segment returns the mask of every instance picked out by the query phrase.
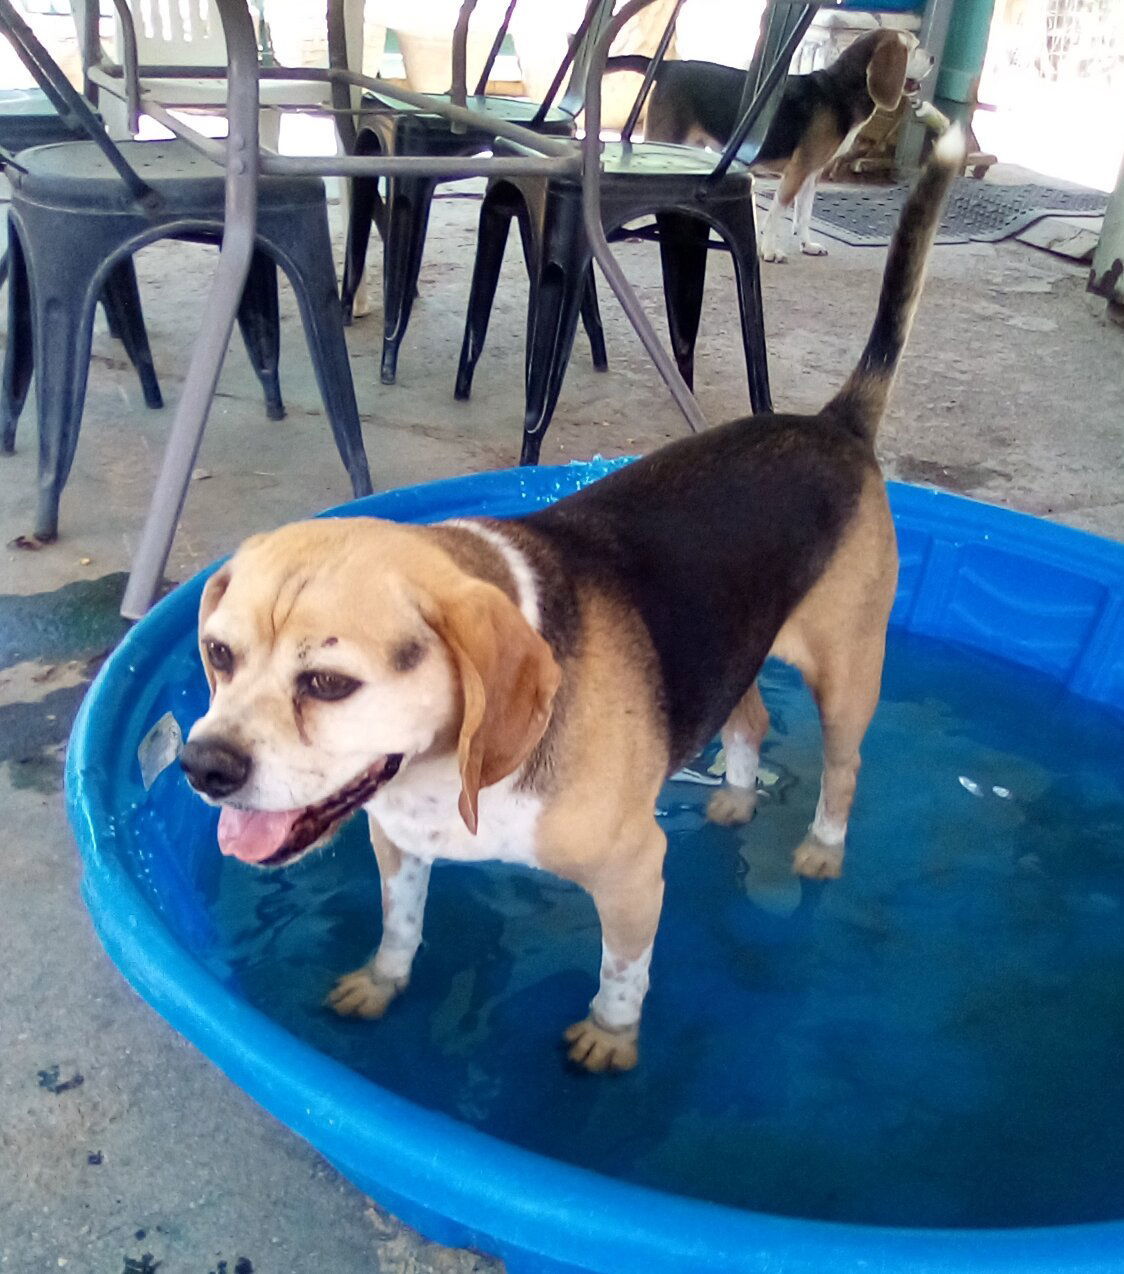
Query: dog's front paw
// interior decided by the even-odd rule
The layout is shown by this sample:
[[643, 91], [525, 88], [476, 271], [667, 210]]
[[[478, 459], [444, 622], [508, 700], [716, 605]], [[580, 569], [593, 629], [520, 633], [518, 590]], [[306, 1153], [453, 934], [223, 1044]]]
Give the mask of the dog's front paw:
[[638, 1061], [638, 1026], [616, 1030], [610, 1030], [599, 1025], [591, 1016], [569, 1027], [564, 1034], [564, 1040], [570, 1046], [567, 1054], [570, 1061], [593, 1073], [602, 1073], [608, 1071], [624, 1071], [634, 1068]]
[[844, 854], [843, 844], [829, 846], [810, 834], [794, 853], [793, 868], [796, 873], [812, 879], [835, 879], [841, 877]]
[[828, 253], [827, 247], [818, 242], [810, 240], [804, 240], [801, 245], [801, 250], [805, 255], [814, 256], [826, 256]]
[[715, 791], [708, 802], [706, 814], [708, 820], [723, 827], [748, 823], [754, 816], [757, 797], [757, 789], [732, 786], [727, 784]]
[[769, 263], [784, 263], [788, 260], [785, 254], [781, 249], [770, 246], [763, 246], [761, 249], [761, 257], [764, 262]]
[[392, 1001], [406, 985], [406, 981], [382, 977], [374, 973], [369, 966], [364, 966], [340, 978], [326, 1000], [326, 1005], [342, 1016], [351, 1016], [377, 1020], [383, 1016]]

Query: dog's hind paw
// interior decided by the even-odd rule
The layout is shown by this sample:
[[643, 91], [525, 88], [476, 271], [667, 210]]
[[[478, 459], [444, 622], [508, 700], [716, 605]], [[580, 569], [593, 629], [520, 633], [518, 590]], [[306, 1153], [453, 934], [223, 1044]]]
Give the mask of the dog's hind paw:
[[706, 814], [708, 820], [718, 825], [729, 826], [748, 823], [753, 817], [756, 809], [757, 793], [756, 789], [725, 785], [713, 793], [707, 805]]
[[797, 874], [813, 879], [835, 879], [841, 877], [844, 854], [843, 844], [832, 846], [825, 844], [813, 836], [809, 836], [795, 851], [793, 862], [793, 869]]
[[351, 1016], [377, 1020], [383, 1016], [392, 1001], [406, 985], [405, 980], [390, 979], [378, 976], [367, 965], [341, 977], [325, 1001], [325, 1005], [341, 1016]]
[[630, 1070], [638, 1063], [638, 1026], [615, 1031], [602, 1027], [590, 1017], [567, 1028], [564, 1034], [565, 1043], [569, 1045], [567, 1056], [570, 1061], [588, 1071], [595, 1073]]
[[801, 243], [801, 250], [805, 255], [814, 256], [826, 256], [828, 252], [827, 248], [819, 242], [807, 240]]
[[767, 247], [761, 248], [761, 257], [764, 262], [780, 264], [786, 262], [787, 258], [784, 252], [779, 249]]

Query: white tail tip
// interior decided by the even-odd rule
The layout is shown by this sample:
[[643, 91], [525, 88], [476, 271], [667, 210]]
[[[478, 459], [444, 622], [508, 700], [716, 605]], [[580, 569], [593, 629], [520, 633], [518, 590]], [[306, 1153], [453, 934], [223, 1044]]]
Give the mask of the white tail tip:
[[953, 123], [934, 143], [932, 154], [933, 158], [944, 167], [957, 167], [963, 164], [967, 151], [967, 144], [964, 130], [960, 123]]

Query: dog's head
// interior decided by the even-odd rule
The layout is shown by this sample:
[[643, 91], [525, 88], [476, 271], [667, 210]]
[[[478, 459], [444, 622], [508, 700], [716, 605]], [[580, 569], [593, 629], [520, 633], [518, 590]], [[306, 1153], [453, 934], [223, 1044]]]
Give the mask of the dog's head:
[[270, 867], [295, 860], [418, 756], [456, 752], [461, 778], [460, 815], [475, 832], [479, 790], [513, 773], [527, 758], [545, 731], [561, 674], [549, 647], [503, 590], [463, 572], [425, 531], [366, 518], [300, 523], [251, 539], [207, 582], [199, 613], [199, 648], [211, 691], [210, 708], [191, 730], [180, 759], [190, 782], [209, 802], [223, 806], [218, 836], [224, 852]]
[[898, 30], [880, 29], [862, 38], [870, 43], [870, 54], [866, 70], [867, 89], [875, 104], [883, 110], [892, 111], [896, 109], [903, 95], [915, 94], [920, 88], [920, 83], [932, 70], [934, 59], [912, 33]]

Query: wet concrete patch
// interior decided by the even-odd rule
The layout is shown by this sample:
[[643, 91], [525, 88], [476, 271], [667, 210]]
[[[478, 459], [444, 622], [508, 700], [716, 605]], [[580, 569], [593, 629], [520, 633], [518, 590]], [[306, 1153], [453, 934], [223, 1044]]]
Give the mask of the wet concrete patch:
[[129, 626], [118, 612], [127, 577], [124, 572], [116, 572], [96, 579], [75, 581], [53, 591], [26, 595], [0, 594], [0, 669], [34, 658], [47, 664], [69, 659], [90, 658], [113, 648]]
[[937, 486], [963, 494], [982, 489], [995, 479], [1010, 479], [1009, 474], [985, 464], [953, 463], [929, 460], [913, 456], [901, 455], [892, 460], [887, 468], [893, 470], [893, 476], [901, 480]]
[[52, 591], [27, 595], [0, 594], [0, 766], [7, 766], [12, 788], [50, 793], [61, 789], [66, 738], [86, 689], [104, 658], [128, 628], [118, 612], [126, 576], [120, 571], [94, 580], [79, 580]]
[[7, 765], [12, 788], [48, 792], [59, 791], [62, 781], [65, 746], [74, 717], [100, 660], [83, 665], [85, 675], [76, 684], [64, 685], [37, 698], [0, 702], [0, 766]]

